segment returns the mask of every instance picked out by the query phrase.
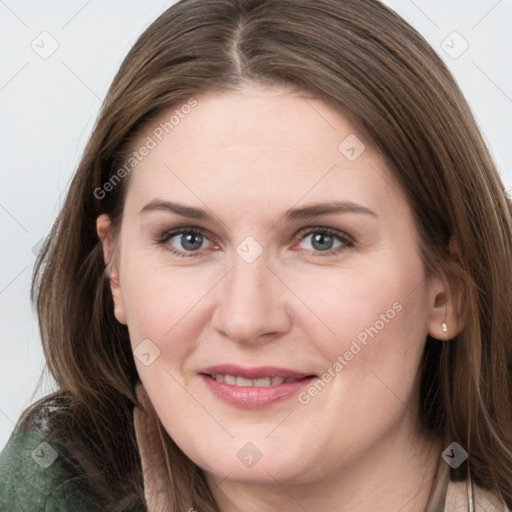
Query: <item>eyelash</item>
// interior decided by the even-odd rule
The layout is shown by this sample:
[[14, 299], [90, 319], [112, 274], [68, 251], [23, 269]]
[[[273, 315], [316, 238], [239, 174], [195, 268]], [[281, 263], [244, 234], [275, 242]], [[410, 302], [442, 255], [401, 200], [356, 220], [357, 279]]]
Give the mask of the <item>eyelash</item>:
[[[327, 251], [312, 251], [313, 255], [323, 257], [338, 254], [347, 249], [355, 246], [354, 240], [343, 232], [331, 228], [323, 227], [317, 227], [315, 228], [309, 227], [299, 231], [300, 241], [310, 235], [317, 233], [336, 237], [343, 245]], [[174, 255], [181, 257], [193, 257], [202, 256], [202, 251], [193, 251], [185, 252], [177, 250], [167, 244], [169, 240], [175, 236], [182, 234], [199, 234], [209, 240], [208, 235], [205, 231], [198, 228], [186, 227], [182, 227], [162, 233], [157, 239], [156, 242]]]

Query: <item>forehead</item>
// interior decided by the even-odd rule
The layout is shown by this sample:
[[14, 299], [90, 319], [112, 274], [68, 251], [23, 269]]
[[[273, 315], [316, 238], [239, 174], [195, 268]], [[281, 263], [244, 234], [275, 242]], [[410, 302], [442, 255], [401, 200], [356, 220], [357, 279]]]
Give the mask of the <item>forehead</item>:
[[[317, 152], [325, 148], [337, 149], [340, 137], [354, 133], [354, 129], [342, 115], [328, 106], [321, 100], [306, 93], [283, 87], [247, 86], [238, 91], [211, 91], [194, 98], [196, 106], [188, 108], [190, 100], [185, 100], [161, 113], [146, 133], [151, 133], [152, 129], [163, 128], [166, 133], [162, 134], [163, 139], [174, 145], [188, 144], [190, 136], [205, 143], [213, 142], [220, 152], [227, 147], [240, 149], [247, 146], [252, 150], [260, 149], [266, 152], [288, 150], [305, 152], [308, 148], [315, 149], [307, 141], [311, 140], [315, 132], [322, 136], [315, 139]], [[318, 147], [320, 142], [323, 148]]]
[[156, 196], [185, 197], [197, 203], [199, 197], [234, 202], [237, 198], [247, 206], [261, 207], [267, 203], [275, 203], [276, 197], [288, 203], [303, 199], [318, 200], [335, 200], [337, 195], [343, 195], [345, 200], [359, 200], [363, 197], [376, 201], [378, 196], [389, 198], [398, 191], [385, 164], [343, 115], [319, 99], [304, 93], [285, 88], [248, 87], [238, 92], [212, 92], [196, 96], [164, 111], [144, 130], [134, 148], [151, 140], [151, 148], [133, 170], [127, 200], [136, 202], [149, 201]]

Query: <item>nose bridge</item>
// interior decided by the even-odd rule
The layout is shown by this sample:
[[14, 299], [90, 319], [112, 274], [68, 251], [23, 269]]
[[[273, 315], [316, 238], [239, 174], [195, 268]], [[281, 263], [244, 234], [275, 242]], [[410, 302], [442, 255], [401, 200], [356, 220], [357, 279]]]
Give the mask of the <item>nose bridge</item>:
[[234, 256], [232, 269], [227, 280], [225, 289], [223, 293], [222, 301], [229, 306], [233, 313], [237, 311], [247, 314], [261, 312], [268, 305], [272, 302], [271, 296], [272, 280], [273, 275], [267, 267], [268, 259], [263, 254], [250, 263], [238, 254]]
[[281, 284], [268, 267], [268, 257], [264, 251], [253, 260], [246, 257], [239, 246], [237, 253], [233, 255], [233, 262], [231, 270], [223, 281], [218, 304], [214, 316], [214, 326], [233, 339], [239, 341], [249, 341], [257, 339], [260, 335], [280, 332], [287, 329], [289, 320], [282, 299]]

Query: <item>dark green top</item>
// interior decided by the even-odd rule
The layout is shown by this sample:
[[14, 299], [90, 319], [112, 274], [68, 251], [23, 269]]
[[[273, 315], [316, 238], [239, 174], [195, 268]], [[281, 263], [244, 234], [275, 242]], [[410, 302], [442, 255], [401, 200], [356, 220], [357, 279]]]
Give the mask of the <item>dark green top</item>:
[[28, 430], [24, 431], [17, 427], [13, 430], [6, 446], [0, 454], [0, 512], [61, 512], [65, 511], [82, 512], [96, 512], [101, 510], [87, 491], [80, 482], [80, 477], [73, 473], [63, 448], [59, 443], [47, 438], [43, 432], [33, 425]]

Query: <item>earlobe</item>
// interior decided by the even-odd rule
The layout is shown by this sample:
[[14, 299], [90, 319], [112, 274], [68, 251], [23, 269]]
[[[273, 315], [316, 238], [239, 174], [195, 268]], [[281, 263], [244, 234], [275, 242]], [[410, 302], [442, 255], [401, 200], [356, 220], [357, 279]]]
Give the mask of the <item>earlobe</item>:
[[[441, 273], [434, 277], [431, 282], [430, 308], [429, 323], [429, 335], [433, 338], [441, 340], [448, 340], [452, 339], [460, 333], [463, 328], [461, 295], [460, 290], [446, 276]], [[451, 235], [448, 246], [448, 250], [450, 257], [457, 261], [460, 257], [461, 253], [459, 240], [456, 235]]]
[[117, 320], [122, 324], [126, 325], [127, 323], [123, 305], [117, 262], [117, 252], [111, 239], [110, 234], [110, 228], [111, 222], [108, 215], [102, 214], [97, 219], [96, 224], [98, 237], [102, 245], [105, 264], [106, 264], [105, 275], [109, 282], [114, 304], [114, 314]]
[[436, 277], [431, 281], [431, 288], [428, 323], [428, 333], [432, 338], [444, 341], [452, 339], [459, 334], [463, 327], [460, 321], [460, 306], [458, 301], [449, 284], [446, 280]]

